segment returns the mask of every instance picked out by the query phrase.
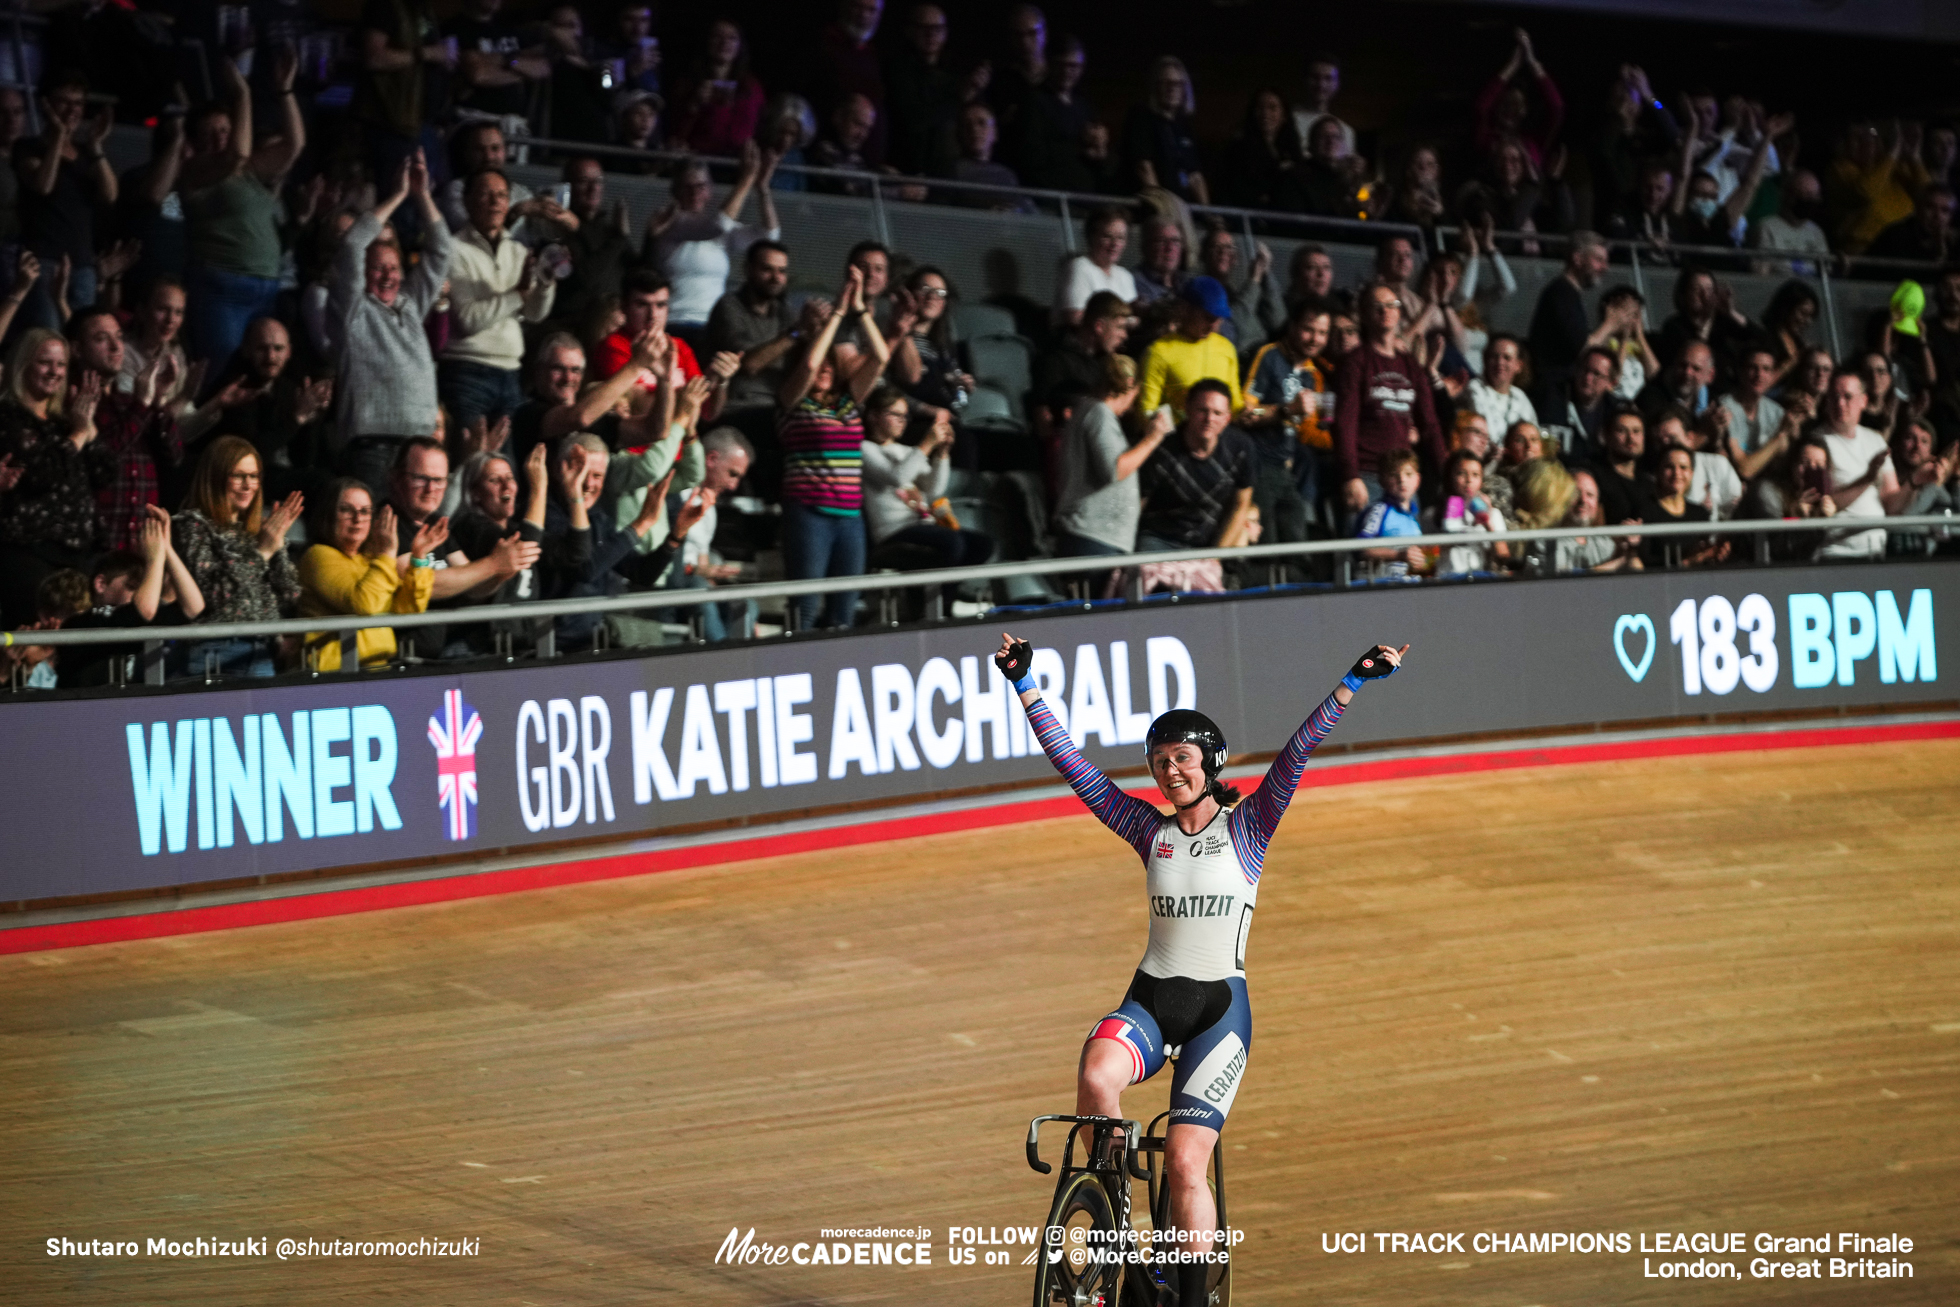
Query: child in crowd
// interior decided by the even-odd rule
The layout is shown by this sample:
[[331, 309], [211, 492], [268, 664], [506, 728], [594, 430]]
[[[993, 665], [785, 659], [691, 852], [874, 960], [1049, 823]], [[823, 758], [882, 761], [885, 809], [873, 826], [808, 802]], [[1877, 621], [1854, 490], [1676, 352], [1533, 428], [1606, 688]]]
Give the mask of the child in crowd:
[[[1385, 497], [1371, 505], [1362, 516], [1356, 535], [1363, 539], [1387, 539], [1424, 534], [1415, 502], [1421, 479], [1417, 457], [1413, 450], [1401, 449], [1383, 455], [1376, 470]], [[1428, 569], [1428, 559], [1421, 548], [1384, 546], [1361, 551], [1361, 573], [1370, 579], [1407, 578]]]
[[[63, 621], [63, 629], [104, 629], [184, 626], [197, 618], [205, 609], [202, 593], [171, 541], [171, 516], [157, 505], [149, 505], [134, 549], [110, 552], [97, 561], [89, 587], [94, 606]], [[141, 645], [133, 643], [71, 646], [62, 651], [57, 666], [57, 685], [62, 689], [109, 685], [113, 665], [140, 653]], [[125, 675], [136, 669], [125, 664]]]
[[[1449, 455], [1444, 467], [1446, 499], [1426, 510], [1423, 517], [1429, 532], [1479, 534], [1506, 530], [1505, 518], [1483, 493], [1484, 467], [1478, 453], [1462, 447]], [[1467, 544], [1449, 546], [1439, 559], [1438, 574], [1447, 575], [1497, 571], [1497, 563], [1510, 557], [1506, 543], [1491, 544]]]
[[[25, 630], [59, 629], [69, 617], [88, 610], [90, 587], [89, 577], [77, 569], [61, 569], [48, 573], [39, 583], [36, 593], [37, 620], [20, 629]], [[52, 689], [58, 687], [57, 659], [59, 652], [54, 646], [9, 644], [4, 651], [8, 676], [19, 675], [19, 668], [25, 668], [24, 685], [31, 689]]]

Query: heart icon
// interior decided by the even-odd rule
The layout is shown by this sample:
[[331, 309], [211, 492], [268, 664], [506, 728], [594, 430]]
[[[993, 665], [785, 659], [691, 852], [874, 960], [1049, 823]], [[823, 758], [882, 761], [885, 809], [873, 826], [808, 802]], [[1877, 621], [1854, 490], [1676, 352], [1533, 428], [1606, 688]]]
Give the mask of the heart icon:
[[[1655, 630], [1651, 619], [1644, 613], [1619, 616], [1616, 620], [1613, 635], [1615, 653], [1624, 669], [1632, 680], [1637, 683], [1643, 680], [1653, 660], [1656, 644]], [[1624, 637], [1629, 630], [1644, 633], [1645, 644], [1637, 662], [1627, 653]]]

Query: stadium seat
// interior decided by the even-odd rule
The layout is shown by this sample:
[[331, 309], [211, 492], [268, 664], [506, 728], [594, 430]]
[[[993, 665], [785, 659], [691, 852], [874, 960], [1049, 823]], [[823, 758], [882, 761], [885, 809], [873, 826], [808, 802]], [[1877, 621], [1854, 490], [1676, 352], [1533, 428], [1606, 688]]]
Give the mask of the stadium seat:
[[971, 373], [982, 386], [995, 388], [1009, 399], [1012, 415], [1020, 422], [1026, 423], [1025, 402], [1032, 385], [1032, 346], [1023, 338], [1012, 334], [976, 337], [965, 342]]
[[1017, 414], [1017, 406], [1004, 390], [982, 380], [970, 395], [968, 405], [960, 412], [960, 420], [963, 425], [977, 429], [1004, 428], [1017, 431], [1025, 429], [1025, 424]]
[[954, 305], [952, 311], [955, 334], [960, 340], [970, 340], [986, 336], [1015, 335], [1018, 326], [1010, 310], [983, 303], [959, 302]]

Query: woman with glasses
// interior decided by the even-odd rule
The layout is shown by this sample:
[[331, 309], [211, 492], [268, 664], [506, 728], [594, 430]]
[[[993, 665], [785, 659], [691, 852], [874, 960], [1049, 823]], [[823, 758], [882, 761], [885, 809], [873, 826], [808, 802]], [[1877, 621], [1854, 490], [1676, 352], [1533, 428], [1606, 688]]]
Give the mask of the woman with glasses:
[[1203, 205], [1211, 203], [1194, 136], [1194, 98], [1189, 74], [1183, 62], [1175, 56], [1163, 56], [1153, 64], [1148, 100], [1131, 108], [1123, 129], [1122, 150], [1126, 174], [1123, 180], [1134, 188], [1163, 187], [1190, 202]]
[[[295, 616], [300, 596], [300, 580], [286, 549], [286, 537], [303, 512], [303, 496], [294, 491], [267, 513], [262, 492], [263, 467], [252, 444], [238, 436], [220, 436], [209, 444], [196, 468], [186, 505], [173, 519], [173, 533], [181, 556], [205, 599], [204, 622], [270, 621]], [[272, 676], [275, 670], [275, 643], [271, 638], [236, 638], [190, 643], [173, 660], [177, 674], [200, 675], [210, 666], [224, 676]]]
[[[424, 530], [410, 546], [406, 565], [397, 559], [397, 517], [386, 503], [377, 508], [365, 482], [345, 476], [330, 483], [314, 528], [317, 539], [299, 563], [300, 615], [310, 617], [426, 612], [433, 588], [434, 564]], [[397, 640], [391, 628], [360, 629], [356, 639], [357, 661], [361, 668], [384, 667], [396, 654]], [[338, 629], [307, 633], [306, 660], [312, 671], [337, 671], [343, 666]]]
[[949, 281], [938, 268], [928, 265], [913, 271], [894, 298], [891, 380], [912, 401], [913, 439], [942, 424], [951, 425], [955, 436], [952, 452], [955, 464], [965, 470], [979, 470], [979, 444], [957, 425], [959, 415], [975, 385], [974, 378], [960, 368], [951, 330]]

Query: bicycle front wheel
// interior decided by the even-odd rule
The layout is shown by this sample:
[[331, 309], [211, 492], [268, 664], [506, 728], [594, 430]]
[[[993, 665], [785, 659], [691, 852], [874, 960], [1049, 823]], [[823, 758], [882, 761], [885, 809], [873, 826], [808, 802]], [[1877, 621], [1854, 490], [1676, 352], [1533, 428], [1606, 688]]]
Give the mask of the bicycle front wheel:
[[1043, 1244], [1038, 1251], [1039, 1264], [1033, 1301], [1034, 1307], [1118, 1307], [1122, 1278], [1122, 1262], [1102, 1256], [1122, 1251], [1115, 1241], [1116, 1221], [1108, 1193], [1096, 1173], [1082, 1172], [1070, 1176], [1059, 1191], [1047, 1223], [1047, 1231], [1062, 1230], [1059, 1237], [1045, 1231]]

